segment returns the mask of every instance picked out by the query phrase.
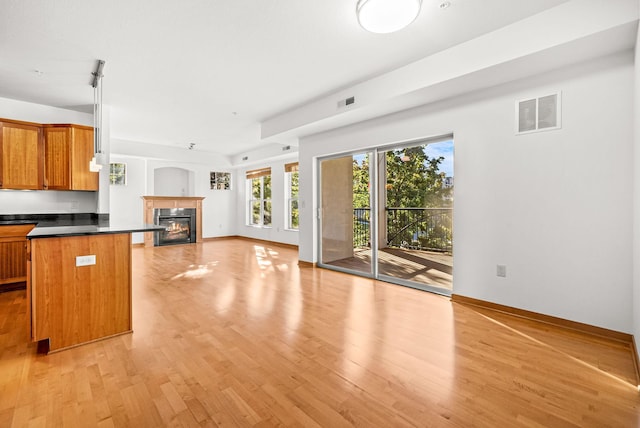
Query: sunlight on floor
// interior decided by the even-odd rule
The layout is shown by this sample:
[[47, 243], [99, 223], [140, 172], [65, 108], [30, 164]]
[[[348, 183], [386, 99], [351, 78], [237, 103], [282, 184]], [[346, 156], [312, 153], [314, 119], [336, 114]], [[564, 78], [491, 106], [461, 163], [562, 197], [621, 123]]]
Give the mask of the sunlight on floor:
[[539, 340], [527, 334], [505, 324], [487, 315], [478, 312], [479, 315], [493, 323], [511, 331], [516, 334], [525, 338], [535, 343], [540, 346], [550, 349], [566, 357], [580, 365], [586, 367], [622, 384], [626, 387], [637, 389], [638, 386], [614, 375], [582, 360], [571, 355], [553, 346]]
[[179, 274], [178, 274], [170, 279], [175, 280], [184, 278], [191, 279], [199, 279], [204, 277], [212, 272], [212, 267], [218, 266], [219, 262], [218, 261], [208, 262], [208, 263], [204, 265], [190, 265], [188, 270]]
[[290, 269], [286, 263], [274, 264], [274, 259], [278, 259], [279, 253], [272, 249], [267, 249], [264, 247], [255, 245], [254, 248], [255, 253], [257, 262], [260, 269], [264, 271], [271, 270], [285, 270]]

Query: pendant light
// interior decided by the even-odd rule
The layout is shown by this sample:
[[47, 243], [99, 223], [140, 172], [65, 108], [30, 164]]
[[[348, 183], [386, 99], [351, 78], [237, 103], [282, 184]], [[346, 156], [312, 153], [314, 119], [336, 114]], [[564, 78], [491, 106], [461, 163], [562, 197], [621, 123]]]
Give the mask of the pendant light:
[[359, 24], [368, 31], [375, 33], [391, 33], [403, 29], [414, 21], [419, 14], [421, 7], [422, 0], [358, 0], [356, 7], [356, 12]]
[[96, 71], [92, 73], [93, 78], [91, 85], [94, 90], [93, 119], [94, 121], [94, 155], [90, 162], [89, 169], [93, 172], [99, 172], [103, 166], [97, 162], [95, 154], [103, 154], [102, 147], [102, 85], [103, 69], [105, 64], [105, 60], [98, 60], [97, 62]]

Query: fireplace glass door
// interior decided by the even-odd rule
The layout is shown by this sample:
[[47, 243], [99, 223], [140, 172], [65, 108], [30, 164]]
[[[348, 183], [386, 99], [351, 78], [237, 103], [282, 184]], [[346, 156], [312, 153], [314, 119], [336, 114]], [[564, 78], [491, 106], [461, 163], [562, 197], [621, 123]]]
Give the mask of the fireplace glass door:
[[159, 217], [159, 225], [165, 227], [165, 230], [159, 232], [159, 245], [168, 245], [175, 244], [190, 243], [190, 217]]
[[162, 231], [155, 232], [154, 244], [157, 246], [183, 244], [192, 243], [196, 243], [196, 234], [195, 209], [183, 209], [178, 208], [174, 209], [155, 209], [155, 219], [154, 223], [166, 228]]

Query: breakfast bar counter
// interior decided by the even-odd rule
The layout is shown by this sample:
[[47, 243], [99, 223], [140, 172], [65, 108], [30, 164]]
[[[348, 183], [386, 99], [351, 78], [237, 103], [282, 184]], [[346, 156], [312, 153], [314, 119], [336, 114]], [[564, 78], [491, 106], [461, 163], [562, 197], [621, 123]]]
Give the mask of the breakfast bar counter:
[[56, 351], [132, 331], [132, 298], [131, 233], [161, 230], [157, 225], [78, 225], [43, 227], [36, 226], [27, 236], [29, 243], [27, 255], [27, 298], [30, 303], [31, 340], [46, 344], [47, 351]]

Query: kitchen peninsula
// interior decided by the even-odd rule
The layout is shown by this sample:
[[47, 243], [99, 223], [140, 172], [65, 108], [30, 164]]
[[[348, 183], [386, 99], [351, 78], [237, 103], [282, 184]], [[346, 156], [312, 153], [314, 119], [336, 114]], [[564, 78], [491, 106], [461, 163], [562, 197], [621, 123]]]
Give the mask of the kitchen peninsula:
[[35, 223], [35, 227], [27, 234], [27, 297], [31, 323], [31, 341], [48, 341], [48, 351], [56, 351], [132, 331], [131, 268], [131, 233], [155, 231], [163, 228], [153, 225], [114, 225], [102, 220], [86, 224], [69, 223], [62, 226], [44, 222], [42, 226], [35, 215], [33, 219], [26, 218], [0, 219], [1, 224], [22, 224]]

